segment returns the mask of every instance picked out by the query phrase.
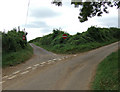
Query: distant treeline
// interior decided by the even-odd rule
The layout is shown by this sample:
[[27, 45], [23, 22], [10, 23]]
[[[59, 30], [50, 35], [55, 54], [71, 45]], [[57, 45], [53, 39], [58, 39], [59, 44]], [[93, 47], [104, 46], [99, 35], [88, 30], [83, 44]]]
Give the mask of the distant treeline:
[[5, 52], [9, 53], [7, 52], [15, 52], [19, 50], [24, 49], [27, 45], [27, 39], [25, 40], [23, 40], [23, 35], [24, 35], [26, 34], [22, 31], [17, 31], [14, 27], [14, 29], [7, 32], [8, 33], [2, 32], [2, 46], [3, 54]]
[[[93, 26], [89, 28], [88, 29], [86, 32], [78, 33], [74, 35], [70, 35], [67, 33], [58, 29], [54, 29], [53, 31], [54, 32], [50, 34], [42, 37], [39, 37], [28, 42], [32, 43], [36, 43], [35, 44], [44, 48], [51, 51], [58, 53], [73, 53], [85, 51], [92, 49], [108, 44], [119, 40], [120, 38], [120, 28], [105, 28], [95, 27]], [[63, 34], [67, 34], [68, 36], [68, 38], [64, 40], [62, 37]]]

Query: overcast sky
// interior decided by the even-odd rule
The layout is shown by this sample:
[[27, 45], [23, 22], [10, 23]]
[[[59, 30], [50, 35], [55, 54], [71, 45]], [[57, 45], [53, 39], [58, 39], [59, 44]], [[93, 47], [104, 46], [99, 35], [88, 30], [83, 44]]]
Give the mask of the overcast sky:
[[22, 30], [25, 27], [27, 32], [29, 32], [28, 33], [27, 37], [28, 41], [37, 37], [40, 37], [47, 34], [51, 33], [53, 28], [62, 28], [64, 32], [65, 31], [72, 35], [77, 33], [78, 32], [82, 32], [87, 30], [88, 28], [89, 27], [97, 25], [99, 27], [118, 27], [118, 10], [115, 8], [109, 8], [110, 13], [108, 14], [103, 14], [103, 16], [101, 17], [97, 17], [91, 18], [87, 21], [83, 23], [80, 23], [78, 19], [79, 12], [79, 8], [74, 8], [74, 5], [71, 5], [70, 2], [72, 0], [62, 0], [63, 2], [63, 6], [61, 7], [56, 6], [52, 4], [51, 3], [52, 0], [30, 0], [29, 10], [27, 19], [27, 23], [26, 27], [25, 25], [26, 23], [26, 17], [27, 13], [28, 3], [29, 0], [0, 0], [0, 31], [7, 31], [19, 26], [20, 26]]

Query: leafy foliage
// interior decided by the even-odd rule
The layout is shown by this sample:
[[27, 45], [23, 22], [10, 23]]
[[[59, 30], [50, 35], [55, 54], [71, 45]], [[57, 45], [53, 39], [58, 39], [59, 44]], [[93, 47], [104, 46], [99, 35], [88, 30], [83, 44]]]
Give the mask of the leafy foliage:
[[88, 18], [91, 18], [95, 16], [102, 16], [103, 12], [105, 13], [109, 13], [108, 9], [107, 11], [108, 7], [118, 6], [116, 7], [119, 8], [120, 6], [120, 1], [115, 1], [115, 0], [112, 2], [101, 1], [93, 2], [72, 2], [70, 3], [75, 5], [75, 7], [77, 7], [81, 6], [83, 8], [80, 8], [80, 12], [78, 18], [80, 21], [80, 22], [84, 22], [88, 20]]
[[[88, 18], [90, 18], [96, 16], [102, 16], [103, 12], [108, 13], [110, 12], [107, 10], [109, 6], [110, 7], [117, 6], [115, 7], [120, 8], [120, 1], [118, 0], [109, 1], [109, 0], [108, 1], [104, 0], [106, 1], [102, 0], [104, 1], [98, 0], [93, 0], [91, 3], [91, 0], [87, 0], [84, 2], [82, 2], [82, 0], [79, 1], [79, 3], [78, 0], [76, 0], [77, 1], [76, 3], [75, 1], [75, 0], [72, 0], [71, 0], [71, 4], [74, 4], [75, 7], [79, 7], [80, 5], [81, 9], [80, 7], [80, 12], [78, 18], [80, 21], [80, 22], [84, 22], [88, 20]], [[53, 0], [52, 3], [58, 6], [62, 6], [62, 1], [60, 0]]]
[[[53, 33], [49, 34], [45, 36], [34, 39], [29, 42], [34, 43], [35, 43], [35, 44], [44, 48], [51, 51], [58, 53], [75, 53], [85, 51], [99, 47], [116, 41], [120, 40], [120, 29], [118, 28], [99, 28], [99, 27], [97, 28], [93, 26], [89, 28], [88, 29], [86, 32], [78, 33], [74, 35], [71, 35], [65, 32], [58, 29], [53, 29]], [[64, 40], [62, 37], [63, 34], [67, 34], [68, 38]]]
[[27, 45], [27, 39], [24, 40], [22, 39], [24, 34], [26, 34], [22, 31], [18, 31], [17, 33], [16, 29], [13, 29], [13, 30], [6, 32], [8, 33], [2, 32], [2, 44], [3, 54], [5, 52], [9, 53], [7, 52], [15, 52], [21, 49], [24, 49]]
[[25, 36], [25, 40], [23, 40], [23, 35], [26, 35], [25, 32], [21, 31], [20, 32], [20, 28], [19, 26], [18, 31], [14, 28], [14, 29], [7, 32], [8, 33], [2, 32], [0, 32], [2, 35], [2, 67], [11, 66], [21, 63], [28, 59], [32, 56], [33, 52], [33, 50], [31, 46], [27, 43], [27, 39], [26, 36]]

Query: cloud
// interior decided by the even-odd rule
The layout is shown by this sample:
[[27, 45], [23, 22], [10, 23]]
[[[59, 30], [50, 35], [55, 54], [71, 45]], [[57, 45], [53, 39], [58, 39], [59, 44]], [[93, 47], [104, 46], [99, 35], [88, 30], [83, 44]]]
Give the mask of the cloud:
[[46, 34], [52, 32], [52, 28], [44, 28], [40, 30], [41, 33]]
[[49, 18], [59, 16], [62, 14], [60, 13], [59, 13], [49, 8], [43, 7], [39, 7], [41, 8], [37, 8], [31, 9], [30, 13], [30, 17], [39, 18]]
[[100, 25], [104, 26], [113, 27], [118, 27], [118, 17], [116, 16], [112, 16], [108, 17], [104, 17], [101, 19], [102, 18], [98, 19], [96, 20], [98, 21]]
[[[26, 26], [28, 28], [48, 28], [49, 26], [45, 23], [47, 22], [41, 21], [35, 21], [31, 22], [28, 24]], [[24, 25], [22, 25], [24, 26], [26, 25]]]
[[41, 37], [50, 33], [52, 33], [52, 28], [26, 28], [26, 32], [28, 33], [27, 37], [28, 39], [27, 40], [29, 41], [37, 37]]

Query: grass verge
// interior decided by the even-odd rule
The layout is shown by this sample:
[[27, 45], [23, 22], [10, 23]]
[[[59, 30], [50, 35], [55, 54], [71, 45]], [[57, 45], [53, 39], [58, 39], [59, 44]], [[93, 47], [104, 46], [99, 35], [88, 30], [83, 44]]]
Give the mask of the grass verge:
[[96, 75], [91, 87], [92, 87], [93, 90], [118, 90], [118, 87], [120, 91], [120, 84], [118, 80], [118, 71], [119, 73], [118, 66], [118, 52], [120, 52], [120, 48], [117, 52], [114, 52], [105, 58], [98, 66], [96, 73]]
[[11, 66], [19, 64], [29, 59], [33, 54], [33, 49], [28, 43], [28, 46], [24, 49], [20, 50], [16, 52], [7, 53], [2, 55], [2, 67], [4, 68], [8, 66]]

